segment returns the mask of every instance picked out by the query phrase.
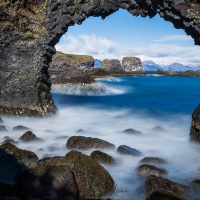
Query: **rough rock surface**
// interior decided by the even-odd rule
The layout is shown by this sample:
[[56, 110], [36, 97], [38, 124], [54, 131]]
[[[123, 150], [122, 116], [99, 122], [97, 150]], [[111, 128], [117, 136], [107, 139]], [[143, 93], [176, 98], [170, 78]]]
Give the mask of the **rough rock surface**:
[[168, 200], [183, 200], [183, 198], [186, 194], [187, 193], [189, 188], [186, 186], [184, 186], [166, 179], [152, 175], [148, 177], [146, 181], [147, 192], [147, 196], [146, 200]]
[[56, 52], [54, 47], [58, 42], [61, 37], [67, 30], [71, 26], [82, 23], [86, 19], [91, 16], [95, 17], [100, 16], [104, 18], [120, 9], [124, 9], [134, 16], [153, 17], [158, 14], [167, 21], [171, 21], [175, 27], [184, 29], [186, 33], [194, 38], [195, 44], [200, 44], [200, 17], [199, 13], [200, 9], [200, 4], [199, 0], [165, 0], [161, 1], [147, 0], [129, 0], [125, 1], [119, 0], [115, 0], [103, 1], [99, 0], [91, 1], [87, 0], [83, 1], [66, 1], [62, 0], [58, 1], [52, 0], [47, 1], [45, 0], [23, 0], [7, 1], [5, 0], [0, 2], [0, 58], [1, 62], [0, 67], [0, 113], [17, 114], [42, 115], [48, 115], [54, 113], [55, 109], [50, 92], [51, 83], [48, 73], [48, 68], [53, 55]]
[[154, 157], [147, 157], [143, 158], [140, 162], [140, 163], [153, 164], [162, 164], [166, 163], [166, 161], [160, 158]]
[[58, 51], [59, 52], [55, 52], [57, 53], [53, 55], [52, 60], [50, 64], [49, 72], [50, 71], [62, 71], [66, 70], [70, 67], [74, 67], [77, 69], [82, 69], [86, 70], [94, 67], [94, 59], [92, 56], [84, 55], [66, 54]]
[[117, 148], [117, 152], [121, 154], [128, 155], [130, 155], [134, 157], [140, 156], [143, 154], [141, 152], [135, 149], [125, 145], [121, 145]]
[[197, 108], [194, 111], [192, 115], [192, 123], [190, 131], [190, 139], [191, 141], [200, 142], [200, 103]]
[[19, 139], [24, 142], [41, 141], [43, 141], [34, 134], [30, 131], [28, 131], [24, 133]]
[[106, 195], [114, 190], [114, 182], [112, 178], [108, 172], [98, 163], [93, 159], [90, 157], [83, 154], [79, 152], [71, 151], [65, 156], [65, 160], [66, 158], [68, 164], [67, 164], [74, 174], [77, 185], [78, 186], [79, 192], [80, 197], [88, 198], [92, 198], [94, 199], [104, 196], [102, 195]]
[[115, 161], [113, 157], [103, 152], [96, 150], [98, 151], [94, 151], [90, 154], [90, 158], [91, 157], [96, 160], [96, 161], [100, 163], [112, 165], [115, 164]]
[[146, 164], [142, 164], [144, 165], [139, 166], [137, 170], [140, 175], [147, 176], [151, 175], [160, 176], [165, 175], [167, 174], [166, 170], [158, 168], [153, 165]]
[[144, 71], [140, 58], [136, 57], [124, 57], [122, 60], [122, 65], [125, 71], [130, 72], [136, 71], [137, 72], [144, 72]]
[[8, 142], [6, 143], [5, 143], [1, 145], [0, 144], [0, 149], [2, 149], [9, 154], [10, 154], [16, 157], [18, 161], [18, 162], [22, 163], [26, 165], [30, 163], [38, 161], [38, 158], [36, 154], [30, 151], [24, 150], [18, 148], [14, 145]]
[[102, 69], [108, 71], [108, 72], [111, 71], [115, 72], [116, 71], [124, 71], [123, 67], [122, 67], [121, 63], [118, 59], [114, 59], [108, 60], [109, 59], [104, 59], [102, 62], [101, 70]]
[[66, 145], [68, 147], [66, 148], [73, 149], [82, 149], [84, 150], [92, 148], [103, 149], [115, 149], [115, 145], [112, 144], [104, 140], [103, 140], [96, 138], [87, 137], [81, 136], [73, 136], [69, 138]]
[[20, 188], [21, 193], [20, 194], [21, 199], [30, 199], [34, 198], [39, 199], [60, 200], [60, 199], [65, 200], [77, 200], [78, 198], [78, 190], [76, 182], [74, 178], [74, 176], [69, 167], [63, 165], [57, 166], [50, 165], [36, 164], [38, 165], [31, 167], [33, 168], [28, 169], [21, 173], [19, 177], [17, 182], [18, 188]]

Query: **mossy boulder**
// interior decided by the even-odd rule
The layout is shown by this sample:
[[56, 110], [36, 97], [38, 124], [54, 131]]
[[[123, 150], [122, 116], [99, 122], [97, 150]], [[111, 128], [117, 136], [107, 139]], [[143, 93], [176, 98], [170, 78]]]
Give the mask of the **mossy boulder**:
[[163, 177], [159, 177], [152, 175], [148, 177], [146, 181], [147, 192], [147, 196], [146, 200], [183, 200], [189, 189], [188, 187], [171, 181], [167, 179], [161, 178]]
[[19, 139], [24, 142], [34, 142], [32, 141], [39, 142], [43, 141], [30, 131], [28, 131], [24, 133]]
[[105, 153], [98, 150], [94, 151], [90, 154], [90, 158], [91, 157], [98, 162], [104, 164], [111, 165], [115, 164], [115, 161], [113, 157]]
[[108, 142], [107, 141], [96, 138], [87, 137], [81, 136], [73, 136], [69, 138], [66, 145], [68, 149], [80, 149], [84, 150], [92, 148], [101, 149], [115, 149], [115, 145]]
[[74, 175], [79, 191], [79, 194], [81, 198], [93, 198], [93, 199], [102, 197], [103, 196], [108, 194], [114, 190], [114, 182], [111, 176], [110, 175], [100, 164], [90, 157], [76, 151], [72, 151], [67, 154], [66, 153], [65, 159], [67, 160], [67, 164], [72, 171]]
[[19, 196], [23, 199], [35, 198], [38, 199], [61, 200], [59, 199], [68, 200], [77, 200], [78, 198], [78, 190], [77, 185], [75, 181], [74, 176], [72, 172], [69, 168], [69, 167], [62, 165], [57, 166], [49, 165], [37, 164], [21, 173], [18, 179], [18, 188], [19, 186], [21, 192]]
[[8, 142], [5, 143], [1, 145], [0, 144], [0, 149], [2, 149], [6, 151], [7, 153], [12, 155], [16, 157], [19, 162], [24, 164], [27, 165], [33, 162], [39, 161], [38, 160], [38, 158], [36, 154], [30, 151], [24, 150], [18, 148], [14, 145]]
[[137, 170], [140, 175], [147, 176], [152, 175], [159, 176], [166, 175], [167, 173], [167, 171], [163, 169], [158, 168], [153, 165], [146, 164], [142, 164], [144, 165], [139, 166]]

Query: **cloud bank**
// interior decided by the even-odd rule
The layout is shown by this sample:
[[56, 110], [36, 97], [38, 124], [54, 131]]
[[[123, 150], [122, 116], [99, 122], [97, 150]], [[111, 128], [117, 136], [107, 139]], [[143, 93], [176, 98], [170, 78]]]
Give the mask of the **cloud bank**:
[[190, 47], [186, 46], [179, 46], [174, 44], [168, 43], [162, 43], [163, 41], [186, 40], [192, 40], [189, 36], [182, 35], [170, 36], [165, 36], [160, 38], [150, 45], [144, 48], [140, 47], [132, 47], [132, 48], [125, 46], [121, 45], [114, 41], [110, 40], [106, 38], [95, 36], [97, 35], [91, 34], [93, 35], [80, 35], [77, 37], [70, 35], [64, 35], [61, 42], [56, 45], [56, 50], [61, 51], [65, 53], [76, 54], [81, 54], [92, 55], [93, 57], [101, 60], [106, 58], [110, 59], [114, 58], [121, 59], [126, 56], [135, 56], [140, 57], [141, 61], [147, 60], [151, 60], [159, 64], [168, 64], [177, 62], [182, 64], [189, 65], [195, 65], [200, 64], [200, 58], [199, 60], [200, 50], [200, 46], [194, 46]]

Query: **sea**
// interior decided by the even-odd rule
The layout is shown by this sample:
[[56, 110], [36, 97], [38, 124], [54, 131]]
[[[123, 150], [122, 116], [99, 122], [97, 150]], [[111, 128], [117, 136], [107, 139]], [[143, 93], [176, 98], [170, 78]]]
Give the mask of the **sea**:
[[[145, 177], [138, 174], [137, 169], [141, 164], [140, 160], [145, 157], [158, 157], [164, 159], [167, 163], [155, 165], [159, 168], [165, 169], [168, 173], [163, 177], [178, 183], [189, 186], [194, 179], [200, 179], [200, 144], [190, 142], [190, 130], [192, 113], [200, 101], [200, 78], [194, 77], [174, 77], [147, 74], [142, 76], [114, 77], [97, 78], [92, 86], [80, 86], [75, 85], [67, 86], [53, 86], [51, 93], [58, 111], [57, 115], [45, 118], [19, 117], [2, 117], [5, 122], [8, 132], [0, 135], [1, 142], [6, 135], [15, 140], [19, 140], [23, 132], [16, 132], [11, 129], [15, 126], [20, 125], [30, 127], [35, 135], [43, 140], [43, 142], [37, 143], [26, 143], [18, 142], [17, 147], [30, 150], [36, 153], [40, 159], [46, 157], [63, 156], [70, 151], [66, 147], [67, 140], [70, 136], [79, 135], [98, 138], [102, 139], [114, 144], [117, 148], [120, 145], [126, 145], [141, 152], [142, 156], [136, 157], [121, 155], [112, 150], [101, 150], [112, 156], [116, 161], [116, 165], [111, 166], [103, 165], [113, 178], [115, 182], [115, 192], [108, 197], [112, 199], [142, 200], [146, 198], [145, 181]], [[127, 135], [123, 131], [130, 128], [141, 131], [142, 135]], [[187, 199], [200, 199], [200, 193], [191, 193]], [[162, 127], [164, 131], [157, 131], [153, 129], [157, 126]], [[88, 156], [94, 149], [85, 151], [81, 151]], [[75, 133], [82, 128], [84, 132]]]

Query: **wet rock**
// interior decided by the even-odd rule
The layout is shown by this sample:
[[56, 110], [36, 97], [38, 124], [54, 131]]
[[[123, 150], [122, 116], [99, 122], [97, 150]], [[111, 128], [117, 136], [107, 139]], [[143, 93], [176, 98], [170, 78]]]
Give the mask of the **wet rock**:
[[16, 126], [12, 129], [15, 131], [26, 131], [30, 130], [30, 128], [20, 125]]
[[84, 150], [92, 148], [105, 149], [115, 149], [115, 145], [112, 144], [104, 140], [103, 140], [96, 138], [87, 137], [81, 136], [73, 136], [69, 138], [66, 145], [68, 149], [82, 149]]
[[152, 128], [153, 131], [160, 132], [164, 132], [166, 130], [160, 126], [154, 126], [156, 127]]
[[146, 181], [147, 192], [147, 196], [146, 200], [183, 200], [185, 196], [189, 189], [188, 187], [171, 181], [167, 179], [161, 178], [163, 177], [159, 177], [152, 175], [148, 177]]
[[103, 152], [96, 150], [98, 151], [94, 151], [90, 154], [90, 158], [91, 157], [97, 161], [97, 162], [105, 164], [111, 165], [115, 164], [115, 161], [113, 157]]
[[0, 125], [4, 123], [3, 119], [0, 117]]
[[123, 132], [130, 135], [140, 135], [143, 133], [140, 131], [138, 131], [134, 129], [130, 128], [123, 131]]
[[137, 157], [142, 155], [143, 154], [139, 151], [135, 149], [125, 145], [120, 145], [117, 149], [117, 153], [119, 153], [125, 155], [130, 155], [134, 157]]
[[193, 110], [192, 119], [192, 124], [190, 130], [190, 141], [196, 142], [200, 143], [200, 103], [194, 111]]
[[5, 126], [4, 125], [0, 125], [0, 132], [7, 132], [7, 130]]
[[6, 151], [7, 153], [12, 155], [16, 157], [20, 163], [22, 163], [26, 165], [28, 165], [30, 163], [38, 161], [38, 158], [36, 154], [30, 151], [24, 150], [18, 148], [14, 145], [8, 142], [5, 143], [1, 145], [0, 144], [0, 149], [2, 149]]
[[35, 141], [39, 142], [43, 141], [30, 131], [28, 131], [24, 133], [19, 139], [24, 142], [32, 142]]
[[73, 151], [72, 151], [67, 154], [66, 154], [65, 158], [67, 162], [68, 167], [69, 166], [73, 173], [79, 190], [80, 197], [85, 198], [99, 198], [111, 192], [113, 192], [114, 188], [114, 182], [111, 176], [110, 175], [100, 164], [90, 157], [83, 154], [79, 152]]
[[19, 163], [16, 157], [7, 153], [2, 149], [0, 149], [0, 188], [0, 200], [2, 195], [4, 197], [6, 196], [10, 196], [15, 194], [16, 183], [16, 179], [19, 174], [25, 169], [25, 167]]
[[22, 191], [20, 197], [23, 199], [35, 198], [40, 199], [59, 200], [61, 199], [66, 200], [70, 199], [71, 200], [77, 200], [78, 194], [78, 190], [73, 174], [69, 168], [70, 167], [64, 166], [51, 166], [40, 164], [38, 164], [34, 166], [20, 174], [18, 181], [18, 187], [20, 187], [21, 191]]
[[18, 142], [14, 140], [9, 138], [9, 139], [4, 140], [3, 143], [4, 144], [8, 142], [12, 144], [17, 144]]
[[140, 175], [147, 176], [152, 175], [159, 176], [166, 175], [167, 173], [167, 171], [163, 169], [158, 168], [153, 165], [144, 164], [144, 165], [139, 166], [139, 168], [137, 170]]
[[166, 163], [166, 161], [160, 158], [154, 157], [147, 157], [143, 158], [140, 162], [140, 163], [153, 164], [162, 164]]
[[136, 71], [139, 72], [144, 72], [144, 71], [140, 58], [136, 57], [124, 57], [122, 60], [122, 65], [125, 71], [130, 72]]

